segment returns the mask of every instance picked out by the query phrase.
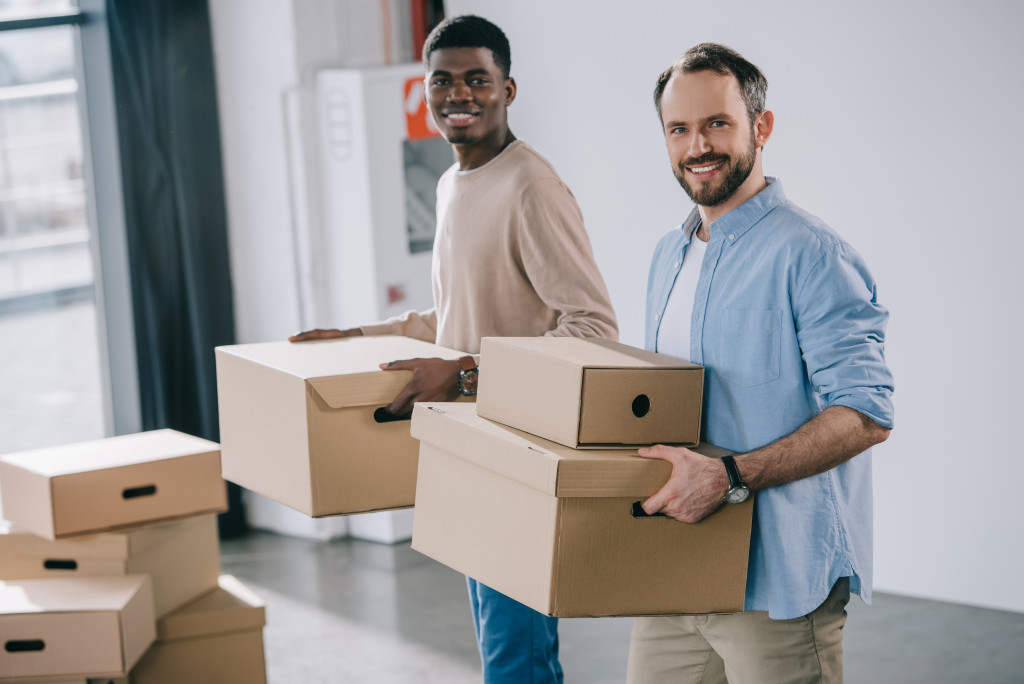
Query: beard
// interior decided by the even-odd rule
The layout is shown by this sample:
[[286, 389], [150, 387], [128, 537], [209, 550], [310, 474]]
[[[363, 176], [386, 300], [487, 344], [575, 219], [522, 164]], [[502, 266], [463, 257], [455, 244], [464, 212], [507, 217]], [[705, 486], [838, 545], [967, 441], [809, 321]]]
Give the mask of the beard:
[[[707, 207], [713, 207], [721, 204], [730, 198], [749, 176], [755, 164], [757, 150], [755, 138], [752, 133], [748, 149], [733, 164], [730, 156], [722, 154], [708, 153], [699, 157], [682, 161], [673, 171], [680, 185], [695, 204]], [[685, 167], [702, 166], [724, 161], [729, 167], [728, 171], [717, 185], [703, 183], [696, 186], [689, 184], [685, 174]]]

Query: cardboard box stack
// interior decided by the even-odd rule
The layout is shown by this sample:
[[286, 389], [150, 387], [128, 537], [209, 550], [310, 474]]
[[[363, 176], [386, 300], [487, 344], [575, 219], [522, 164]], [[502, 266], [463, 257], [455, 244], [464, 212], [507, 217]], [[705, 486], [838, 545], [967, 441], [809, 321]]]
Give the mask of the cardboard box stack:
[[687, 525], [662, 516], [646, 516], [638, 504], [663, 486], [672, 469], [666, 461], [638, 457], [635, 446], [658, 443], [689, 446], [711, 457], [729, 453], [709, 445], [699, 445], [703, 367], [605, 340], [568, 338], [485, 338], [482, 348], [480, 385], [477, 405], [417, 404], [411, 434], [421, 440], [413, 545], [415, 549], [543, 613], [559, 617], [612, 616], [731, 612], [743, 609], [753, 502], [723, 508], [697, 525]]
[[[9, 525], [0, 526], [0, 640], [6, 650], [0, 660], [0, 681], [86, 681], [203, 682], [262, 682], [249, 670], [244, 679], [197, 676], [179, 680], [170, 665], [148, 666], [144, 680], [134, 672], [177, 635], [165, 633], [164, 625], [187, 613], [193, 634], [209, 637], [235, 631], [235, 624], [223, 619], [224, 611], [196, 614], [196, 605], [219, 593], [220, 566], [216, 514], [226, 509], [226, 491], [220, 474], [219, 445], [171, 430], [161, 430], [9, 455], [0, 458], [0, 496]], [[242, 667], [227, 656], [228, 666]]]
[[464, 353], [402, 336], [370, 336], [304, 343], [276, 342], [227, 346], [216, 348], [218, 395], [223, 474], [224, 478], [313, 517], [405, 508], [413, 506], [419, 445], [409, 434], [409, 420], [396, 420], [384, 410], [408, 383], [412, 371], [382, 371], [378, 364], [391, 360], [437, 357], [456, 360]]

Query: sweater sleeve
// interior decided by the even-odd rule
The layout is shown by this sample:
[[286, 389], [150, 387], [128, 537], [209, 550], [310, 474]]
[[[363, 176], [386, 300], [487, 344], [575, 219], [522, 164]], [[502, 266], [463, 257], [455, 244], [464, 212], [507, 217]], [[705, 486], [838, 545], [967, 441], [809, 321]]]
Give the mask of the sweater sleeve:
[[604, 281], [596, 265], [581, 213], [576, 201], [566, 186], [556, 178], [542, 178], [530, 183], [521, 195], [522, 221], [519, 227], [518, 245], [522, 266], [537, 294], [548, 307], [558, 313], [556, 327], [546, 332], [547, 336], [599, 337], [614, 340], [618, 338], [617, 322]]
[[422, 312], [411, 310], [382, 322], [360, 326], [364, 335], [400, 335], [432, 343], [436, 342], [437, 324], [435, 308]]

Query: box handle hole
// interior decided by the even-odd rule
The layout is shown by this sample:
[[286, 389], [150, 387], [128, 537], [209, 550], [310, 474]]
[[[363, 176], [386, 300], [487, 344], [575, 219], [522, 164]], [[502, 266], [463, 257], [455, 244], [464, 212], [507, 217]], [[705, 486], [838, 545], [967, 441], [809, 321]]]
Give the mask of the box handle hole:
[[124, 489], [122, 495], [124, 499], [130, 499], [154, 495], [158, 488], [154, 485], [148, 485], [137, 487]]
[[48, 559], [43, 562], [44, 569], [49, 570], [62, 570], [73, 571], [78, 569], [77, 561], [73, 560], [53, 559]]
[[44, 641], [39, 639], [30, 639], [28, 640], [10, 640], [5, 643], [5, 650], [10, 653], [27, 652], [34, 652], [43, 651], [45, 647]]
[[632, 403], [632, 412], [636, 417], [641, 418], [645, 416], [649, 413], [651, 406], [651, 401], [647, 395], [641, 394], [634, 399]]
[[402, 414], [396, 415], [391, 413], [386, 410], [386, 407], [377, 408], [373, 416], [376, 423], [385, 423], [408, 420], [411, 420], [412, 415], [412, 411]]
[[668, 517], [663, 513], [647, 514], [642, 507], [642, 501], [637, 501], [632, 504], [632, 516], [637, 519], [654, 518], [664, 518]]

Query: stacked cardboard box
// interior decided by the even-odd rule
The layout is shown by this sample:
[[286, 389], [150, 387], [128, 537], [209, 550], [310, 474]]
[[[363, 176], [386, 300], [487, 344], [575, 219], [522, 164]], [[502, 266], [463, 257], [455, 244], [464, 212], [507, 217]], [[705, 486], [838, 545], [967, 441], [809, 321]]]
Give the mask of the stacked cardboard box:
[[397, 420], [385, 410], [411, 379], [412, 371], [381, 371], [380, 362], [414, 358], [458, 359], [464, 353], [402, 336], [372, 336], [303, 343], [277, 342], [228, 346], [216, 348], [223, 478], [312, 517], [369, 512], [411, 507], [414, 502], [418, 444], [409, 434], [409, 420]]
[[664, 485], [672, 469], [667, 462], [637, 456], [635, 446], [658, 443], [688, 446], [712, 458], [729, 453], [709, 445], [699, 445], [703, 368], [689, 363], [604, 340], [565, 338], [485, 338], [482, 348], [480, 385], [477, 405], [417, 404], [411, 434], [421, 440], [413, 548], [545, 614], [564, 617], [729, 612], [742, 610], [753, 503], [724, 507], [697, 525], [687, 525], [662, 516], [646, 516], [638, 505]]
[[[39, 681], [83, 681], [87, 677], [110, 681], [130, 675], [168, 640], [161, 627], [217, 592], [220, 569], [216, 513], [227, 509], [217, 444], [170, 430], [163, 430], [7, 455], [0, 459], [0, 494], [10, 526], [0, 527], [0, 641], [4, 641], [7, 657], [0, 659], [0, 681], [24, 677]], [[219, 677], [176, 679], [170, 666], [148, 667], [145, 682], [228, 681]], [[212, 634], [228, 631], [214, 613], [200, 629]], [[261, 681], [252, 675], [245, 682]]]

